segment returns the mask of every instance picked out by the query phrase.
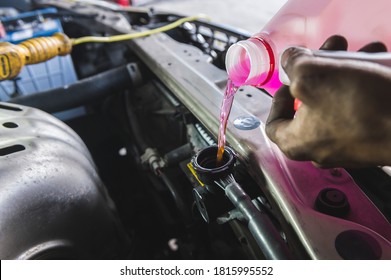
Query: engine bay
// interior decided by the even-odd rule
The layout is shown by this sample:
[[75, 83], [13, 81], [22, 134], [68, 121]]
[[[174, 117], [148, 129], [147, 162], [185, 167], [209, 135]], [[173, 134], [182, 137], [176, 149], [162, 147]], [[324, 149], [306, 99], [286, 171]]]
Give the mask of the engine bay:
[[[26, 66], [26, 73], [14, 79], [1, 82], [0, 119], [2, 124], [0, 142], [1, 187], [0, 192], [0, 259], [269, 259], [391, 259], [391, 177], [381, 168], [351, 169], [319, 169], [310, 162], [298, 162], [287, 159], [266, 136], [264, 127], [273, 99], [265, 90], [247, 86], [240, 88], [236, 94], [227, 128], [227, 143], [235, 160], [231, 174], [242, 192], [228, 194], [201, 179], [194, 168], [195, 157], [209, 147], [216, 145], [220, 108], [227, 79], [224, 60], [229, 45], [251, 36], [200, 18], [169, 30], [135, 39], [108, 43], [87, 43], [74, 46], [72, 52], [58, 63]], [[37, 0], [31, 13], [22, 20], [18, 14], [1, 20], [7, 34], [55, 20], [59, 22], [58, 28], [70, 38], [89, 36], [105, 37], [152, 30], [177, 21], [183, 16], [149, 10], [98, 3]], [[58, 81], [54, 79], [56, 68], [61, 68]], [[29, 82], [36, 86], [29, 91]], [[36, 77], [39, 71], [45, 77]]]

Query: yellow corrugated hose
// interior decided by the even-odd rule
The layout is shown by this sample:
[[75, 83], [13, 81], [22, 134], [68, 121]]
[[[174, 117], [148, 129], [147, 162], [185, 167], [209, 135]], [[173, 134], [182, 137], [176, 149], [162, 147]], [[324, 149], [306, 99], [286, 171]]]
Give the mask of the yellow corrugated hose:
[[174, 22], [158, 28], [139, 32], [135, 33], [124, 34], [106, 37], [88, 36], [75, 39], [71, 39], [73, 45], [76, 45], [86, 43], [109, 43], [128, 40], [148, 36], [150, 35], [167, 31], [177, 27], [183, 24], [183, 23], [197, 20], [202, 19], [211, 19], [204, 15], [197, 15], [195, 16], [185, 17], [178, 20]]
[[72, 49], [72, 46], [87, 43], [109, 43], [134, 39], [170, 30], [179, 26], [186, 22], [194, 21], [200, 19], [210, 19], [204, 15], [197, 15], [188, 17], [181, 18], [174, 22], [158, 28], [135, 33], [124, 34], [104, 37], [90, 36], [72, 39], [68, 38], [65, 34], [59, 33], [46, 37], [33, 38], [16, 45], [5, 42], [0, 43], [0, 81], [15, 78], [20, 72], [24, 65], [40, 63], [48, 60], [58, 55], [62, 56], [70, 53]]

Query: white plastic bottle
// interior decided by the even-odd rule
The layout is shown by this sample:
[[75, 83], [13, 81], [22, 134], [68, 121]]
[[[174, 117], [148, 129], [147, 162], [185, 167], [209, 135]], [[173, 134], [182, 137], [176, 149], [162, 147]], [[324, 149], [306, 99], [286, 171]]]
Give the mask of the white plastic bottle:
[[371, 42], [378, 41], [385, 43], [387, 47], [391, 50], [391, 25], [390, 18], [391, 0], [373, 0], [369, 1], [357, 0], [289, 0], [259, 33], [246, 40], [235, 43], [228, 50], [226, 58], [226, 67], [229, 77], [236, 86], [249, 85], [266, 88], [272, 95], [281, 84], [279, 77], [279, 58], [283, 50], [291, 46], [302, 46], [316, 51], [328, 37], [337, 34], [344, 36], [349, 42], [348, 51], [354, 51]]

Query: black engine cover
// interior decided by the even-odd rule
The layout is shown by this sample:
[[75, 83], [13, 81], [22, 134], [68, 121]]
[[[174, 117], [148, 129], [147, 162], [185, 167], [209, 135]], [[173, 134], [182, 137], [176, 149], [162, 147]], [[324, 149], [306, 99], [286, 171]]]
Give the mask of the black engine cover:
[[105, 188], [98, 175], [92, 159], [86, 147], [78, 135], [63, 123], [52, 116], [37, 109], [0, 102], [0, 259], [105, 259], [122, 258], [126, 255], [129, 242], [116, 215], [115, 207], [109, 197]]

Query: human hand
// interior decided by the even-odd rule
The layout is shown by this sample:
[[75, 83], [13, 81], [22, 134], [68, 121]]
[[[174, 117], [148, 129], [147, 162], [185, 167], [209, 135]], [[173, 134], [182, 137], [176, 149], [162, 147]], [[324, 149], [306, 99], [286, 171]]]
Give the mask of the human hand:
[[[352, 167], [391, 164], [391, 69], [374, 63], [351, 60], [339, 60], [327, 58], [314, 57], [296, 48], [291, 48], [282, 55], [282, 64], [291, 82], [290, 87], [283, 86], [274, 96], [273, 103], [266, 125], [266, 132], [270, 139], [277, 144], [284, 154], [295, 160], [309, 160], [321, 167]], [[342, 36], [333, 36], [328, 39], [321, 48], [327, 50], [347, 50], [347, 41]], [[369, 52], [386, 51], [385, 45], [378, 43], [371, 43], [360, 50]], [[293, 109], [294, 97], [302, 102], [296, 113]]]

